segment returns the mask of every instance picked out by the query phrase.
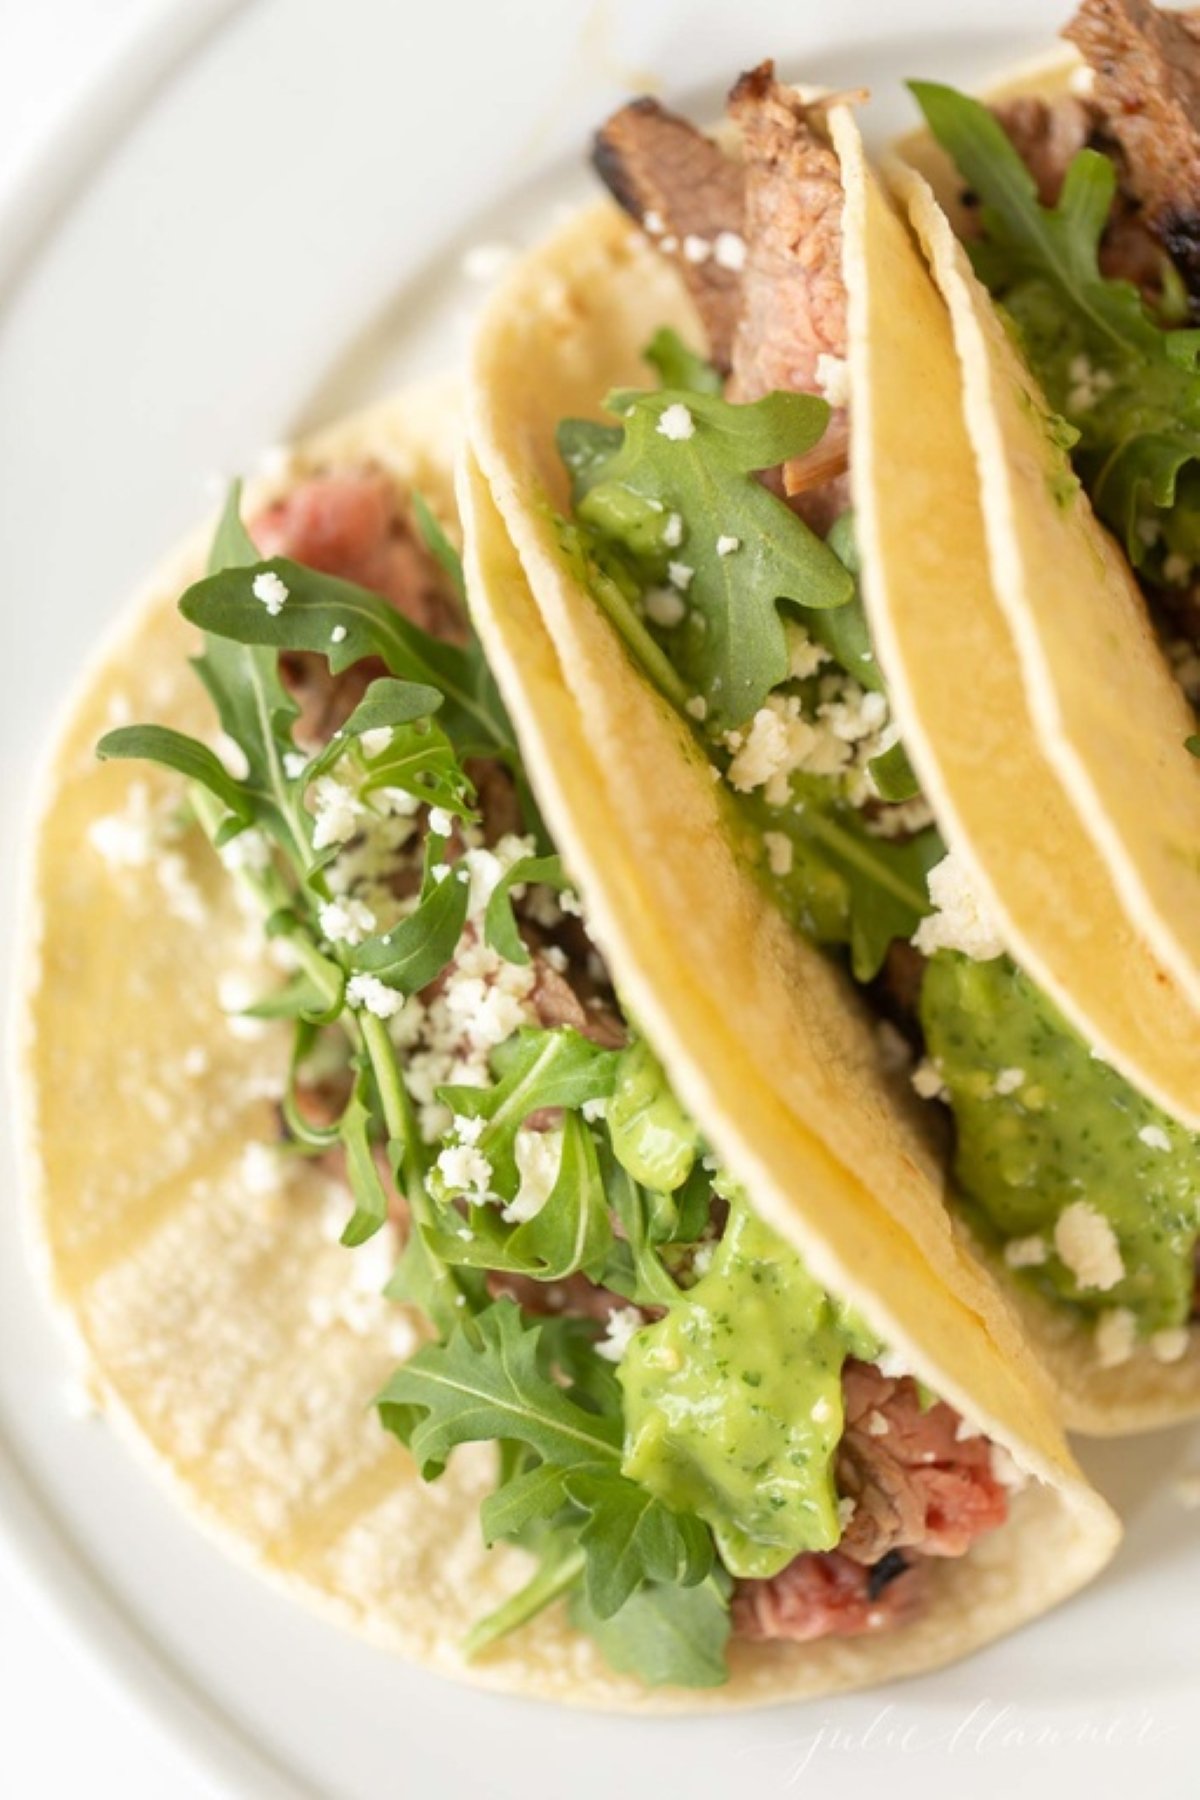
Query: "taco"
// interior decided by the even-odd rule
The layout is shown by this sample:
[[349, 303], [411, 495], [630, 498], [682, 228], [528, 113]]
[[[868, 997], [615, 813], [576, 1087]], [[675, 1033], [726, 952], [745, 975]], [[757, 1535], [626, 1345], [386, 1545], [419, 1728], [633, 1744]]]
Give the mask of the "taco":
[[[485, 489], [465, 474], [478, 639], [465, 614], [449, 473], [457, 407], [446, 389], [411, 394], [304, 445], [272, 479], [226, 507], [209, 557], [194, 543], [159, 577], [90, 678], [56, 750], [36, 863], [37, 966], [28, 1006], [31, 1172], [48, 1272], [100, 1403], [202, 1522], [259, 1570], [383, 1646], [493, 1687], [589, 1706], [669, 1708], [764, 1703], [887, 1679], [953, 1659], [1049, 1607], [1093, 1575], [1113, 1550], [1117, 1522], [1073, 1466], [1039, 1387], [958, 1290], [948, 1235], [926, 1257], [735, 1052], [696, 964], [610, 799], [605, 740], [587, 732]], [[712, 876], [754, 931], [764, 902], [729, 858]], [[686, 1091], [670, 1078], [675, 1019], [664, 988], [678, 988], [692, 1037]], [[673, 740], [645, 771], [674, 787]], [[905, 1180], [901, 1148], [881, 1132], [877, 1155]]]
[[[1197, 1016], [1150, 950], [1028, 727], [1019, 681], [993, 660], [1000, 629], [950, 327], [923, 263], [870, 176], [850, 107], [785, 88], [766, 65], [740, 80], [731, 97], [732, 151], [649, 100], [626, 106], [597, 135], [596, 167], [637, 228], [607, 205], [579, 217], [511, 274], [477, 334], [469, 391], [471, 445], [516, 547], [590, 734], [612, 740], [605, 759], [627, 830], [682, 861], [678, 913], [695, 913], [694, 965], [715, 964], [728, 1026], [784, 1102], [922, 1246], [946, 1237], [938, 1108], [899, 1094], [887, 1071], [912, 1051], [917, 1095], [948, 1102], [953, 1130], [954, 1210], [998, 1275], [1072, 1425], [1096, 1433], [1140, 1428], [1194, 1412], [1200, 1404], [1200, 1353], [1191, 1334], [1198, 1145], [1177, 1118], [1196, 1120]], [[635, 704], [671, 712], [679, 764], [707, 788], [708, 804], [680, 838], [684, 809], [664, 775], [638, 780], [641, 740], [624, 722]], [[734, 913], [719, 919], [707, 896], [708, 842], [724, 841], [759, 882], [767, 923], [753, 943]], [[897, 650], [905, 610], [949, 629], [921, 685]], [[763, 987], [777, 982], [782, 941], [794, 945], [789, 1049], [762, 1026]], [[973, 734], [957, 762], [940, 754], [936, 709], [967, 681]], [[970, 1305], [994, 1318], [997, 1300], [960, 1258]], [[874, 1117], [896, 1148], [881, 1162]], [[646, 388], [648, 361], [664, 385]]]

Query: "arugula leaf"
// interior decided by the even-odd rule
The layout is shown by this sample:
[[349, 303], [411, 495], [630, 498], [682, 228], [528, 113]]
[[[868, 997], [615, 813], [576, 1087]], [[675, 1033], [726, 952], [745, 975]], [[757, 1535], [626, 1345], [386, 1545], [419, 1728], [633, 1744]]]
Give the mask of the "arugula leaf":
[[347, 964], [356, 972], [372, 974], [403, 995], [412, 996], [435, 980], [452, 958], [462, 933], [468, 908], [469, 892], [467, 882], [458, 878], [451, 865], [445, 878], [433, 884], [414, 912], [383, 935], [370, 936], [358, 945], [344, 949]]
[[819, 778], [811, 782], [799, 808], [769, 808], [755, 796], [744, 797], [739, 813], [760, 839], [763, 829], [781, 832], [791, 840], [793, 855], [787, 875], [765, 874], [787, 915], [818, 943], [849, 945], [854, 978], [863, 983], [878, 973], [893, 939], [909, 939], [929, 909], [927, 872], [945, 853], [938, 831], [931, 827], [904, 842], [869, 833], [856, 810], [831, 800]]
[[722, 377], [714, 365], [688, 347], [671, 327], [660, 327], [654, 334], [643, 353], [644, 359], [657, 373], [662, 387], [700, 394], [721, 395], [723, 388]]
[[[1105, 278], [1099, 267], [1100, 241], [1110, 215], [1117, 175], [1110, 158], [1086, 148], [1072, 161], [1055, 208], [1040, 205], [1035, 181], [996, 119], [980, 103], [937, 83], [910, 84], [934, 135], [980, 199], [984, 240], [971, 251], [978, 272], [1014, 321], [1023, 349], [1052, 406], [1074, 428], [1065, 436], [1047, 419], [1049, 433], [1065, 450], [1077, 435], [1073, 460], [1099, 516], [1121, 537], [1132, 563], [1160, 580], [1172, 551], [1192, 563], [1200, 553], [1200, 417], [1200, 332], [1162, 329], [1131, 283]], [[1055, 483], [1055, 498], [1068, 501], [1070, 485]]]
[[340, 1121], [338, 1134], [344, 1149], [347, 1174], [355, 1204], [353, 1215], [342, 1233], [341, 1243], [353, 1248], [373, 1237], [388, 1219], [388, 1196], [375, 1160], [372, 1132], [373, 1119], [370, 1089], [365, 1071], [360, 1071], [349, 1103]]
[[565, 1486], [567, 1471], [557, 1464], [540, 1462], [505, 1481], [481, 1503], [480, 1518], [484, 1542], [491, 1549], [497, 1542], [518, 1540], [529, 1531], [530, 1526], [552, 1520], [569, 1504]]
[[421, 720], [394, 728], [389, 746], [367, 759], [367, 774], [359, 789], [364, 795], [385, 788], [398, 788], [425, 804], [438, 806], [461, 820], [472, 821], [477, 817], [472, 805], [476, 793], [447, 734], [435, 722]]
[[426, 1346], [396, 1372], [377, 1400], [383, 1425], [409, 1447], [425, 1480], [439, 1476], [452, 1449], [467, 1441], [516, 1441], [527, 1445], [546, 1461], [567, 1466], [590, 1462], [617, 1468], [620, 1460], [620, 1422], [582, 1409], [542, 1373], [538, 1365], [539, 1326], [526, 1324], [516, 1303], [502, 1298], [483, 1310], [469, 1326], [459, 1326], [446, 1343]]
[[516, 886], [544, 885], [561, 892], [570, 888], [572, 884], [564, 872], [560, 857], [553, 855], [521, 858], [504, 873], [490, 896], [485, 913], [485, 940], [487, 945], [510, 962], [519, 965], [528, 965], [530, 957], [521, 937], [513, 909], [512, 891]]
[[[362, 588], [282, 558], [272, 558], [249, 570], [223, 570], [190, 587], [179, 602], [184, 617], [204, 630], [237, 643], [318, 653], [327, 657], [334, 674], [371, 655], [381, 658], [394, 676], [438, 689], [443, 695], [442, 722], [461, 753], [516, 755], [515, 737], [477, 644], [464, 649], [433, 638], [405, 619], [382, 598]], [[251, 593], [253, 578], [259, 573], [274, 573], [289, 591], [286, 603], [272, 615]]]
[[200, 783], [240, 821], [248, 825], [256, 816], [251, 797], [208, 746], [169, 727], [147, 724], [117, 728], [103, 736], [95, 749], [100, 760], [129, 759], [150, 761], [185, 776], [188, 780]]
[[886, 803], [901, 803], [918, 796], [920, 788], [902, 743], [898, 741], [889, 748], [871, 760], [868, 767], [878, 793]]
[[855, 535], [853, 511], [846, 511], [833, 523], [826, 542], [854, 580], [854, 593], [845, 606], [822, 611], [799, 608], [800, 617], [809, 635], [826, 649], [848, 674], [867, 690], [884, 691], [882, 674], [875, 659], [860, 588], [861, 561]]
[[439, 1254], [448, 1262], [524, 1274], [541, 1281], [562, 1281], [578, 1271], [598, 1272], [614, 1240], [606, 1195], [591, 1134], [578, 1112], [568, 1112], [564, 1117], [560, 1168], [543, 1205], [531, 1218], [507, 1231], [493, 1206], [472, 1207], [469, 1236], [460, 1239], [454, 1231], [443, 1232], [434, 1239]]
[[234, 479], [228, 486], [223, 506], [209, 551], [207, 570], [210, 575], [229, 569], [254, 566], [260, 561], [260, 554], [244, 525], [241, 515], [242, 482]]
[[300, 779], [306, 785], [330, 770], [363, 734], [372, 731], [395, 728], [427, 720], [442, 704], [442, 694], [431, 686], [388, 678], [373, 681], [344, 724], [304, 771]]
[[476, 1143], [493, 1167], [493, 1190], [510, 1201], [516, 1196], [520, 1180], [514, 1151], [517, 1132], [531, 1113], [549, 1107], [563, 1107], [573, 1111], [589, 1101], [607, 1097], [612, 1092], [618, 1052], [602, 1049], [570, 1026], [547, 1029], [524, 1027], [495, 1053], [494, 1064], [500, 1078], [490, 1088], [456, 1085], [439, 1088], [437, 1097], [459, 1116], [487, 1121]]
[[448, 577], [459, 600], [465, 607], [467, 598], [462, 559], [422, 494], [414, 489], [411, 495], [411, 501], [418, 530], [426, 547]]
[[584, 1468], [565, 1477], [565, 1493], [589, 1514], [578, 1536], [587, 1557], [586, 1592], [588, 1605], [597, 1618], [605, 1621], [617, 1613], [644, 1582], [666, 1582], [688, 1587], [704, 1580], [714, 1565], [713, 1539], [705, 1524], [693, 1515], [675, 1514], [641, 1485], [609, 1470]]
[[723, 1685], [728, 1679], [726, 1652], [730, 1632], [729, 1579], [719, 1567], [703, 1582], [693, 1587], [653, 1583], [640, 1588], [610, 1620], [599, 1619], [581, 1591], [572, 1596], [570, 1616], [573, 1624], [593, 1637], [614, 1670], [634, 1675], [648, 1686], [709, 1687]]
[[[689, 610], [685, 622], [673, 635], [671, 660], [693, 692], [704, 696], [710, 728], [716, 733], [744, 722], [787, 675], [787, 650], [778, 602], [787, 598], [815, 611], [842, 606], [850, 600], [854, 584], [835, 556], [754, 474], [807, 451], [820, 439], [830, 414], [826, 402], [810, 396], [776, 393], [748, 405], [733, 405], [713, 395], [666, 388], [655, 392], [618, 391], [605, 404], [626, 419], [622, 447], [601, 467], [592, 466], [588, 485], [577, 500], [576, 515], [592, 531], [620, 545], [628, 538], [631, 502], [640, 520], [647, 505], [683, 521], [675, 568]], [[716, 540], [724, 535], [738, 540], [735, 553], [719, 555]]]

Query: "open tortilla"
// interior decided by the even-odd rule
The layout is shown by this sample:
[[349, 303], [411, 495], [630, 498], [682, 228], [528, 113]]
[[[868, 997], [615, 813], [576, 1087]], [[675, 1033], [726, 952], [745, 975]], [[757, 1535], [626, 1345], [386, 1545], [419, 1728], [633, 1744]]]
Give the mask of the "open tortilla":
[[[96, 737], [132, 714], [210, 730], [206, 701], [184, 658], [195, 646], [173, 603], [204, 563], [200, 538], [164, 568], [91, 674], [54, 751], [35, 863], [25, 1032], [27, 1168], [47, 1277], [98, 1403], [201, 1524], [263, 1575], [375, 1642], [464, 1680], [574, 1704], [656, 1711], [759, 1704], [874, 1682], [947, 1662], [1041, 1612], [1091, 1577], [1113, 1552], [1118, 1525], [1075, 1469], [1039, 1392], [950, 1282], [957, 1253], [944, 1233], [936, 1269], [741, 1060], [678, 936], [670, 895], [642, 886], [645, 867], [610, 796], [602, 744], [591, 741], [484, 487], [468, 469], [463, 489], [472, 527], [469, 563], [486, 644], [515, 715], [550, 818], [629, 994], [669, 1055], [681, 1006], [707, 1074], [685, 1090], [763, 1193], [763, 1210], [965, 1416], [995, 1438], [1032, 1477], [1004, 1525], [963, 1558], [937, 1564], [922, 1618], [893, 1634], [812, 1645], [734, 1644], [729, 1685], [714, 1692], [649, 1691], [609, 1668], [556, 1608], [469, 1666], [458, 1648], [469, 1626], [526, 1578], [521, 1552], [483, 1549], [477, 1508], [491, 1467], [488, 1453], [458, 1450], [444, 1479], [427, 1487], [368, 1407], [416, 1331], [401, 1309], [378, 1299], [379, 1258], [337, 1245], [347, 1196], [310, 1163], [266, 1183], [254, 1148], [277, 1138], [276, 1100], [289, 1048], [279, 1026], [229, 1028], [236, 983], [261, 981], [261, 936], [248, 930], [226, 876], [199, 833], [183, 829], [165, 853], [142, 854], [137, 821], [169, 814], [178, 792], [164, 776], [94, 759]], [[291, 473], [371, 459], [451, 522], [455, 396], [443, 387], [411, 394], [301, 447]], [[649, 723], [645, 758], [664, 750], [663, 788], [678, 786], [661, 721]], [[255, 490], [252, 506], [276, 497], [279, 481]], [[748, 904], [731, 869], [728, 903]], [[682, 799], [693, 776], [681, 759]]]
[[[1048, 763], [1033, 744], [989, 581], [983, 520], [961, 413], [957, 362], [946, 318], [923, 264], [871, 178], [851, 113], [834, 107], [830, 122], [844, 177], [858, 507], [864, 512], [866, 583], [906, 740], [932, 800], [1017, 957], [1114, 1064], [1194, 1119], [1200, 1096], [1200, 1033], [1195, 1012], [1146, 947]], [[657, 846], [676, 845], [675, 885], [665, 903], [690, 935], [688, 961], [720, 986], [726, 1028], [777, 1094], [930, 1255], [947, 1254], [962, 1296], [982, 1316], [998, 1321], [1005, 1308], [952, 1235], [939, 1168], [912, 1113], [912, 1098], [885, 1079], [862, 1003], [822, 954], [799, 941], [775, 909], [761, 902], [752, 928], [737, 905], [715, 906], [711, 873], [723, 817], [698, 751], [677, 723], [654, 761], [661, 772], [669, 754], [708, 795], [694, 818], [665, 780], [639, 781], [646, 726], [627, 717], [643, 684], [559, 549], [554, 516], [569, 506], [554, 434], [561, 417], [595, 415], [610, 388], [644, 384], [641, 348], [663, 323], [699, 343], [698, 321], [675, 273], [606, 205], [578, 217], [521, 266], [495, 301], [477, 344], [470, 391], [472, 443], [559, 651], [565, 675], [615, 787], [626, 833], [639, 836], [647, 862]], [[1080, 1316], [1025, 1293], [1015, 1295], [1030, 1340], [1070, 1424], [1097, 1434], [1144, 1428], [1193, 1413], [1200, 1402], [1200, 1351], [1167, 1368], [1142, 1351], [1124, 1368], [1101, 1369]], [[924, 680], [899, 650], [897, 622], [903, 610], [975, 634], [961, 642], [980, 701], [959, 716], [975, 735], [949, 758], [940, 754], [940, 716], [956, 703], [935, 631], [922, 646]], [[704, 844], [704, 908], [688, 903], [694, 846]], [[1046, 869], [1068, 864], [1054, 882], [1061, 903], [1046, 906]], [[999, 757], [1012, 772], [1011, 786], [990, 779]], [[659, 1000], [676, 1000], [677, 984], [662, 984]]]

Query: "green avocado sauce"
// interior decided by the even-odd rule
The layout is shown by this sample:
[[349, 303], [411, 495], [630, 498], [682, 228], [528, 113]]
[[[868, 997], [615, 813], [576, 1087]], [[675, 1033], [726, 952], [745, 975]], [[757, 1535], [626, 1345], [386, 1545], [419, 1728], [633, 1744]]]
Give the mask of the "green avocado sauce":
[[769, 1578], [802, 1551], [831, 1549], [841, 1536], [832, 1462], [843, 1428], [841, 1369], [847, 1356], [875, 1358], [881, 1347], [855, 1319], [831, 1300], [781, 1238], [737, 1199], [707, 1272], [658, 1321], [635, 1334], [619, 1367], [627, 1418], [623, 1470], [674, 1509], [695, 1512], [711, 1526], [724, 1565], [736, 1576]]
[[[1093, 1310], [1122, 1305], [1135, 1313], [1142, 1335], [1185, 1324], [1192, 1306], [1192, 1252], [1200, 1227], [1200, 1141], [1139, 1095], [1121, 1076], [1091, 1054], [1038, 988], [1005, 957], [978, 963], [944, 950], [930, 960], [922, 989], [921, 1014], [928, 1050], [938, 1065], [954, 1114], [957, 1138], [955, 1171], [976, 1223], [992, 1241], [1043, 1237], [1047, 1258], [1024, 1274], [1046, 1292]], [[1065, 1207], [1082, 1200], [1108, 1220], [1119, 1242], [1125, 1277], [1104, 1291], [1082, 1288], [1054, 1249], [1054, 1225]]]

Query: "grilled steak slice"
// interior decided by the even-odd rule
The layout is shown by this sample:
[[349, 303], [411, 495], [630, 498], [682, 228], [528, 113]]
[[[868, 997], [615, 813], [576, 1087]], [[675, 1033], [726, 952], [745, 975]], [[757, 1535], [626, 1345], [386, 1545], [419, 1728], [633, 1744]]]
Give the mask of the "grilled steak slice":
[[801, 1554], [769, 1580], [742, 1580], [736, 1584], [732, 1601], [733, 1634], [749, 1640], [807, 1642], [830, 1636], [853, 1636], [903, 1624], [921, 1608], [928, 1571], [920, 1562], [906, 1562], [902, 1557], [880, 1565], [882, 1575], [855, 1562], [838, 1551]]
[[614, 114], [595, 136], [592, 161], [597, 172], [616, 200], [652, 237], [660, 250], [677, 264], [709, 334], [709, 357], [723, 373], [728, 370], [740, 299], [739, 264], [742, 246], [744, 180], [741, 168], [695, 127], [648, 97], [633, 101]]
[[[806, 106], [794, 91], [775, 80], [771, 61], [742, 76], [731, 93], [728, 110], [742, 132], [746, 174], [745, 238], [747, 247], [740, 318], [733, 345], [729, 398], [749, 402], [775, 390], [822, 394], [821, 358], [844, 360], [847, 346], [846, 296], [842, 268], [842, 185], [838, 160], [819, 127], [819, 109]], [[825, 437], [810, 455], [785, 465], [782, 476], [785, 495], [805, 497], [795, 509], [818, 529], [826, 528], [848, 503], [845, 482], [834, 479], [846, 466], [848, 434], [845, 410], [836, 407]]]
[[1200, 23], [1195, 15], [1163, 11], [1144, 0], [1085, 0], [1064, 35], [1074, 42], [1095, 73], [1093, 104], [1124, 155], [1126, 186], [1141, 204], [1147, 222], [1174, 259], [1192, 296], [1200, 297]]

